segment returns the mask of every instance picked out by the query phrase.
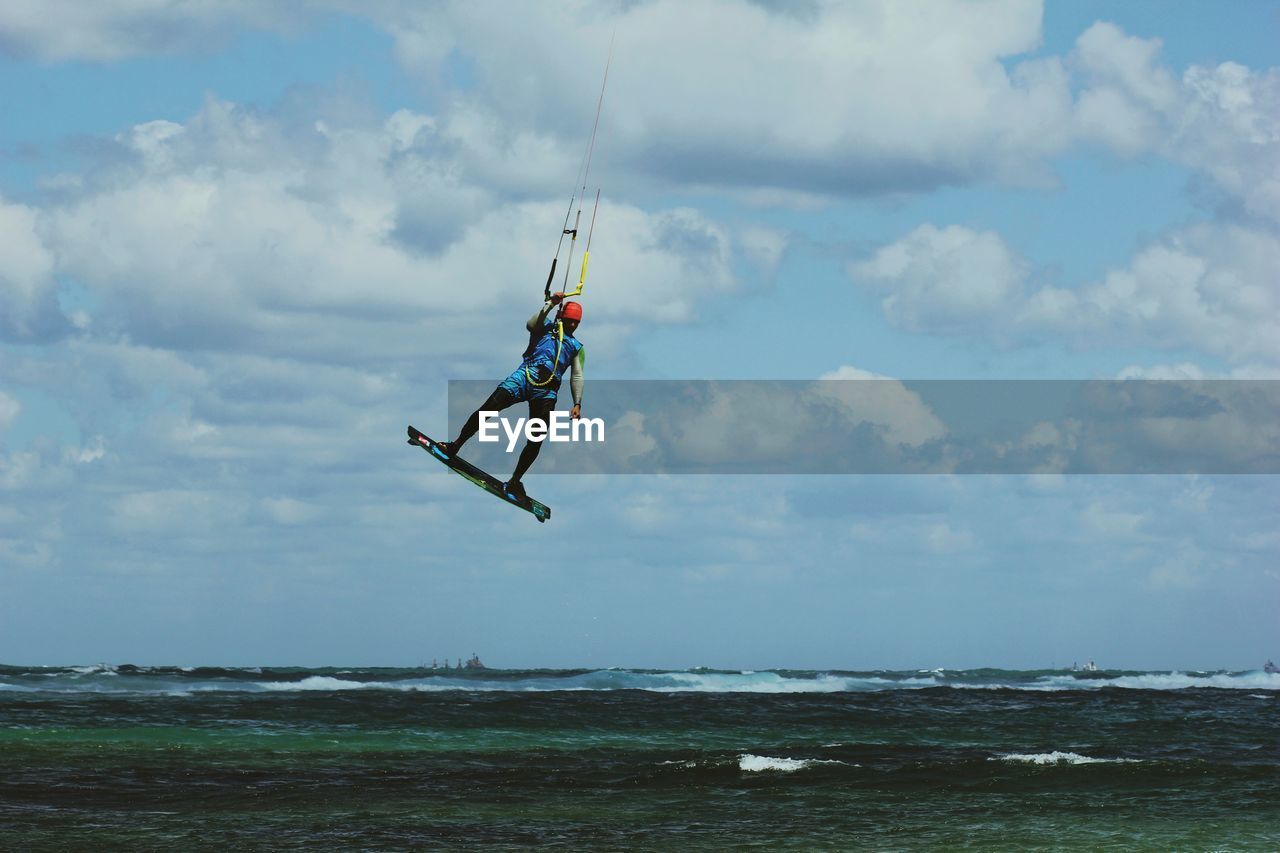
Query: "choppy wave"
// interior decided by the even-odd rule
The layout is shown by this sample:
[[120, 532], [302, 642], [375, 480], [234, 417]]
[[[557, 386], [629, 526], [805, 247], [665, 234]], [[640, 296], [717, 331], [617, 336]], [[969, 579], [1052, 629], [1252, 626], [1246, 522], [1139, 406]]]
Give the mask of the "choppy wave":
[[842, 765], [846, 763], [835, 760], [813, 759], [797, 759], [782, 757], [773, 757], [750, 754], [739, 755], [738, 767], [745, 772], [764, 772], [768, 771], [786, 773], [790, 773], [820, 765]]
[[290, 681], [264, 682], [260, 685], [263, 690], [276, 691], [303, 691], [316, 690], [327, 691], [361, 689], [377, 687], [387, 688], [395, 686], [391, 684], [379, 683], [362, 683], [329, 676], [312, 676], [296, 682]]
[[1119, 690], [1173, 691], [1199, 689], [1244, 690], [1265, 697], [1280, 693], [1280, 675], [1256, 671], [1232, 672], [1093, 672], [982, 670], [935, 670], [862, 672], [765, 670], [725, 671], [700, 669], [676, 671], [614, 669], [596, 670], [491, 670], [467, 671], [412, 668], [333, 669], [111, 666], [105, 665], [54, 667], [0, 667], [0, 692], [36, 692], [147, 693], [182, 695], [219, 691], [258, 692], [321, 692], [356, 690], [447, 692], [643, 691], [661, 693], [827, 694], [939, 689], [1032, 691], [1037, 692]]
[[1177, 690], [1207, 688], [1280, 690], [1280, 675], [1260, 671], [1246, 672], [1174, 672], [1126, 673], [1100, 677], [1081, 678], [1071, 674], [1047, 676], [1030, 685], [1020, 685], [1021, 689], [1044, 690], [1070, 690], [1112, 688], [1144, 690]]
[[1114, 758], [1100, 758], [1081, 755], [1073, 752], [1054, 751], [1049, 753], [1022, 754], [1018, 753], [1007, 754], [994, 757], [989, 760], [1042, 765], [1057, 765], [1061, 764], [1070, 765], [1133, 763], [1140, 763], [1140, 759]]

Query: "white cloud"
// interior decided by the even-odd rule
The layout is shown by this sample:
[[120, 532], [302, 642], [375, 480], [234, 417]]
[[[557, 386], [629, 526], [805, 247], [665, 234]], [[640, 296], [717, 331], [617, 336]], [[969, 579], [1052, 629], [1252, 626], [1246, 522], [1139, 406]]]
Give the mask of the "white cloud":
[[927, 525], [923, 533], [923, 541], [930, 552], [946, 555], [974, 549], [976, 539], [972, 532], [963, 529], [957, 530], [948, 522], [940, 522]]
[[1200, 549], [1187, 543], [1179, 543], [1176, 553], [1154, 567], [1148, 572], [1147, 585], [1154, 590], [1190, 590], [1203, 585], [1207, 560]]
[[255, 0], [199, 0], [177, 3], [167, 0], [119, 0], [85, 3], [74, 0], [8, 0], [0, 6], [0, 50], [51, 60], [78, 60], [107, 61], [148, 54], [208, 50], [210, 45], [240, 26], [282, 29], [297, 25], [300, 14], [299, 4], [262, 3]]
[[1280, 315], [1280, 291], [1275, 287], [1280, 261], [1280, 240], [1270, 231], [1235, 225], [1202, 224], [1175, 231], [1141, 249], [1124, 268], [1110, 270], [1100, 282], [1073, 289], [1047, 285], [1033, 290], [1028, 287], [1030, 267], [998, 234], [956, 226], [941, 228], [925, 225], [846, 268], [857, 284], [884, 295], [881, 304], [887, 318], [900, 328], [920, 332], [1032, 339], [1045, 333], [1060, 335], [1082, 346], [1146, 346], [1170, 349], [1190, 347], [1237, 364], [1280, 364], [1280, 337], [1275, 333]]
[[1111, 341], [1165, 348], [1192, 347], [1235, 364], [1255, 360], [1273, 364], [1280, 363], [1280, 338], [1275, 333], [1280, 316], [1280, 291], [1276, 287], [1276, 270], [1280, 269], [1280, 239], [1270, 232], [1238, 226], [1205, 224], [1176, 231], [1137, 252], [1126, 268], [1109, 271], [1101, 282], [1072, 292], [1046, 287], [1016, 309], [1023, 323], [1104, 336]]
[[[112, 4], [10, 2], [0, 14], [0, 46], [49, 59], [114, 59], [149, 53], [204, 49], [235, 28], [289, 30], [338, 11], [367, 18], [389, 34], [409, 77], [440, 87], [464, 65], [471, 80], [466, 93], [450, 100], [441, 120], [416, 127], [432, 154], [447, 151], [467, 180], [409, 153], [400, 175], [463, 210], [483, 208], [487, 186], [541, 192], [563, 188], [577, 170], [579, 151], [593, 120], [597, 78], [583, 67], [603, 67], [608, 44], [617, 34], [596, 164], [616, 182], [662, 178], [682, 187], [721, 187], [765, 203], [790, 204], [809, 196], [921, 191], [949, 184], [987, 181], [1041, 185], [1049, 181], [1049, 160], [1081, 139], [1099, 141], [1129, 156], [1153, 150], [1200, 171], [1254, 214], [1274, 219], [1280, 209], [1280, 72], [1253, 72], [1237, 64], [1188, 68], [1180, 78], [1161, 63], [1161, 42], [1127, 35], [1113, 23], [1098, 22], [1082, 33], [1070, 55], [1013, 61], [1041, 44], [1042, 6], [1037, 0], [930, 3], [927, 7], [881, 0], [850, 3], [821, 0], [801, 8], [719, 0], [690, 5], [670, 0], [604, 7], [581, 0], [552, 6], [511, 3], [496, 12], [493, 4], [388, 2], [374, 6], [327, 0], [281, 6], [236, 0], [175, 6], [163, 0], [128, 0]], [[419, 194], [405, 196], [407, 236], [423, 226], [435, 234], [447, 220]]]
[[1122, 379], [1153, 379], [1178, 380], [1223, 379], [1255, 380], [1280, 378], [1280, 365], [1243, 364], [1224, 371], [1210, 371], [1197, 364], [1186, 362], [1176, 364], [1130, 365], [1117, 372], [1115, 378]]
[[1147, 538], [1142, 528], [1149, 520], [1148, 514], [1128, 511], [1105, 502], [1095, 501], [1085, 506], [1081, 514], [1082, 524], [1087, 530], [1105, 539], [1122, 541], [1143, 540]]
[[1151, 366], [1131, 365], [1120, 371], [1116, 378], [1123, 379], [1199, 380], [1209, 378], [1200, 366], [1186, 362], [1173, 365], [1160, 364]]
[[103, 439], [100, 435], [90, 446], [78, 448], [69, 454], [74, 461], [79, 464], [88, 464], [96, 462], [103, 459], [106, 455], [106, 451]]
[[762, 277], [771, 278], [775, 275], [789, 241], [788, 235], [781, 230], [760, 225], [742, 225], [737, 230], [738, 241], [744, 254]]
[[849, 275], [883, 293], [881, 304], [886, 316], [897, 326], [911, 331], [958, 331], [970, 329], [976, 323], [983, 323], [1023, 299], [1023, 284], [1029, 265], [1013, 253], [998, 234], [956, 226], [941, 228], [926, 223], [896, 242], [878, 250], [870, 259], [849, 264]]
[[877, 519], [873, 521], [856, 521], [848, 526], [848, 535], [861, 546], [886, 546], [899, 545], [903, 555], [916, 551], [945, 556], [953, 556], [974, 550], [978, 540], [972, 530], [953, 525], [952, 521], [929, 518], [893, 517]]
[[7, 454], [0, 452], [0, 489], [13, 491], [24, 489], [37, 481], [37, 474], [41, 465], [40, 455], [33, 451], [21, 451]]
[[261, 508], [274, 522], [284, 525], [302, 525], [315, 521], [320, 514], [316, 506], [307, 502], [288, 497], [265, 498], [260, 501]]
[[0, 231], [4, 240], [4, 248], [0, 255], [0, 340], [25, 342], [47, 340], [66, 331], [67, 321], [57, 303], [54, 275], [54, 257], [41, 235], [38, 210], [22, 204], [9, 202], [0, 195]]
[[442, 80], [447, 66], [464, 57], [475, 71], [475, 96], [517, 129], [537, 127], [562, 139], [584, 140], [595, 105], [595, 80], [582, 67], [603, 67], [612, 32], [617, 34], [601, 126], [607, 165], [655, 175], [680, 185], [740, 188], [757, 195], [766, 188], [829, 195], [908, 191], [968, 180], [1042, 181], [1044, 157], [1062, 149], [1071, 139], [1071, 103], [1067, 75], [1057, 59], [1028, 61], [1006, 71], [1005, 60], [1037, 48], [1042, 9], [1036, 0], [990, 0], [978, 3], [933, 2], [927, 8], [880, 0], [858, 3], [818, 2], [801, 9], [717, 0], [690, 5], [672, 0], [655, 0], [614, 9], [582, 2], [546, 6], [510, 5], [503, 10], [504, 26], [494, 27], [494, 7], [459, 3], [429, 9], [408, 4], [373, 15], [396, 40], [398, 56], [415, 79]]
[[1161, 116], [1171, 110], [1178, 100], [1177, 84], [1171, 73], [1158, 64], [1161, 44], [1158, 39], [1146, 40], [1126, 35], [1112, 23], [1098, 22], [1079, 37], [1072, 60], [1088, 82], [1088, 87], [1080, 94], [1076, 107], [1079, 130], [1087, 138], [1095, 138], [1128, 155], [1155, 147], [1162, 131]]
[[12, 425], [21, 411], [22, 407], [19, 401], [0, 390], [0, 430], [6, 430]]
[[1164, 148], [1171, 157], [1203, 172], [1230, 198], [1237, 200], [1249, 214], [1275, 223], [1280, 222], [1280, 69], [1256, 72], [1234, 63], [1223, 63], [1215, 68], [1191, 67], [1182, 78], [1187, 102], [1175, 120], [1172, 137]]
[[[816, 487], [776, 480], [540, 478], [538, 491], [574, 529], [640, 533], [619, 550], [587, 534], [580, 544], [594, 561], [558, 565], [550, 579], [501, 545], [537, 529], [404, 445], [403, 423], [437, 411], [440, 375], [486, 375], [511, 366], [540, 289], [590, 118], [609, 31], [620, 32], [595, 169], [607, 182], [717, 186], [766, 205], [979, 181], [1043, 183], [1049, 160], [1084, 135], [1128, 153], [1154, 152], [1191, 165], [1240, 209], [1264, 220], [1274, 212], [1272, 78], [1232, 65], [1167, 74], [1149, 43], [1095, 32], [1076, 59], [1016, 60], [1039, 46], [1039, 3], [779, 3], [772, 11], [746, 2], [512, 5], [197, 2], [13, 3], [0, 8], [0, 48], [44, 59], [106, 60], [159, 52], [204, 51], [238, 27], [279, 27], [343, 7], [388, 29], [415, 80], [446, 81], [460, 67], [469, 84], [432, 90], [439, 114], [401, 110], [382, 121], [294, 96], [281, 106], [259, 110], [211, 99], [192, 120], [144, 122], [119, 134], [112, 163], [42, 181], [43, 208], [0, 201], [0, 338], [30, 342], [66, 335], [54, 275], [87, 292], [70, 338], [0, 353], [4, 378], [39, 386], [58, 398], [61, 436], [17, 453], [0, 450], [0, 489], [13, 490], [0, 510], [0, 565], [66, 566], [47, 589], [26, 587], [28, 600], [59, 602], [58, 589], [114, 569], [198, 567], [202, 581], [242, 594], [235, 573], [279, 579], [285, 615], [320, 577], [350, 577], [380, 612], [405, 596], [405, 578], [445, 595], [456, 567], [536, 596], [559, 586], [617, 597], [613, 581], [640, 578], [668, 610], [682, 588], [650, 585], [664, 575], [851, 577], [877, 601], [877, 570], [914, 585], [911, 560], [960, 552], [1069, 579], [1089, 555], [1090, 542], [1059, 554], [1043, 503], [1021, 520], [1030, 551], [1021, 554], [1008, 537], [1026, 500], [976, 478], [956, 478], [954, 501], [928, 511], [885, 500], [885, 477], [864, 488], [850, 478]], [[1264, 334], [1273, 296], [1257, 273], [1273, 262], [1262, 228], [1165, 234], [1099, 281], [1070, 291], [1035, 284], [1030, 264], [990, 231], [926, 227], [901, 251], [863, 261], [898, 323], [924, 331], [1059, 334], [1080, 341], [1209, 346], [1243, 371], [1275, 363]], [[706, 297], [736, 288], [735, 262], [744, 258], [764, 277], [777, 269], [789, 243], [781, 234], [686, 208], [647, 210], [606, 191], [588, 280], [584, 337], [594, 353], [623, 347], [652, 322], [686, 322], [706, 312]], [[1202, 536], [1206, 552], [1257, 524], [1257, 499], [1230, 513], [1217, 502], [1166, 513], [1151, 485], [1147, 525], [1224, 524]], [[897, 382], [882, 382], [890, 438], [910, 443], [930, 438], [930, 413]], [[1082, 478], [1038, 478], [1042, 494], [1076, 493]], [[772, 421], [757, 437], [767, 451], [798, 424]], [[806, 611], [804, 582], [791, 609], [770, 599], [763, 615]], [[1040, 428], [1026, 441], [1068, 444], [1071, 436]], [[1264, 566], [1270, 539], [1240, 538]], [[143, 595], [203, 588], [145, 583]], [[855, 539], [846, 528], [858, 514], [873, 518]], [[645, 450], [645, 423], [628, 436]], [[843, 367], [833, 378], [874, 378]]]
[[212, 531], [229, 528], [244, 515], [245, 508], [238, 500], [206, 490], [158, 489], [125, 494], [117, 498], [110, 507], [110, 516], [113, 528], [119, 533], [130, 535], [163, 535], [189, 531]]
[[846, 427], [851, 427], [861, 423], [871, 423], [883, 428], [886, 440], [894, 444], [917, 446], [946, 436], [948, 429], [916, 392], [909, 390], [901, 381], [845, 365], [819, 376], [820, 380], [841, 380], [836, 382], [822, 382], [817, 387], [816, 392], [819, 397], [837, 402]]
[[[120, 135], [122, 158], [102, 172], [90, 174], [82, 189], [42, 213], [60, 271], [89, 289], [99, 301], [93, 328], [153, 347], [246, 352], [311, 359], [387, 361], [436, 355], [450, 360], [436, 369], [494, 358], [489, 341], [502, 337], [504, 329], [520, 338], [523, 321], [536, 305], [564, 215], [563, 200], [502, 201], [512, 188], [468, 183], [470, 171], [426, 136], [436, 120], [402, 111], [379, 123], [344, 126], [300, 122], [211, 99], [191, 122], [142, 124]], [[597, 331], [596, 341], [615, 347], [643, 323], [690, 321], [701, 294], [736, 287], [733, 265], [739, 242], [731, 230], [687, 208], [650, 212], [606, 201], [601, 203], [585, 296], [589, 328]], [[576, 285], [587, 223], [570, 271], [567, 241], [560, 266]], [[757, 257], [776, 245], [750, 231], [745, 246]], [[432, 221], [413, 205], [442, 208]]]
[[1214, 67], [1190, 66], [1179, 78], [1160, 63], [1161, 41], [1128, 36], [1112, 23], [1097, 22], [1078, 38], [1070, 63], [1083, 76], [1085, 84], [1077, 99], [1075, 120], [1080, 137], [1101, 142], [1128, 156], [1151, 151], [1195, 169], [1210, 180], [1220, 193], [1240, 205], [1249, 215], [1280, 223], [1280, 70], [1255, 71], [1230, 61]]
[[[87, 316], [78, 335], [3, 362], [5, 379], [50, 390], [61, 435], [62, 451], [0, 453], [0, 486], [54, 517], [76, 512], [77, 528], [104, 541], [127, 542], [156, 533], [167, 544], [148, 558], [151, 566], [281, 546], [262, 538], [274, 525], [307, 546], [317, 527], [336, 517], [370, 528], [389, 549], [412, 535], [402, 506], [411, 499], [413, 521], [442, 521], [441, 496], [457, 502], [460, 491], [403, 443], [404, 422], [442, 423], [442, 376], [501, 374], [512, 367], [524, 342], [524, 320], [536, 307], [565, 211], [559, 187], [545, 196], [509, 167], [532, 150], [517, 144], [486, 168], [454, 118], [400, 111], [381, 121], [296, 99], [275, 109], [254, 109], [211, 98], [191, 120], [146, 122], [120, 132], [109, 155], [51, 192], [42, 208], [5, 203], [0, 207], [14, 250], [0, 261], [27, 289], [0, 290], [15, 305], [38, 285], [54, 301], [54, 275], [73, 282]], [[650, 211], [605, 199], [601, 204], [584, 298], [586, 317], [581, 336], [599, 359], [654, 322], [683, 323], [695, 318], [706, 295], [734, 289], [741, 250], [762, 266], [777, 262], [779, 235], [721, 224], [689, 207]], [[403, 233], [410, 202], [447, 208], [457, 221]], [[580, 239], [570, 268], [567, 242], [560, 263], [576, 284], [584, 245]], [[511, 518], [482, 512], [474, 518], [486, 530]], [[48, 489], [70, 490], [78, 499], [69, 507]], [[92, 565], [128, 564], [120, 551]], [[100, 509], [85, 516], [82, 501]]]

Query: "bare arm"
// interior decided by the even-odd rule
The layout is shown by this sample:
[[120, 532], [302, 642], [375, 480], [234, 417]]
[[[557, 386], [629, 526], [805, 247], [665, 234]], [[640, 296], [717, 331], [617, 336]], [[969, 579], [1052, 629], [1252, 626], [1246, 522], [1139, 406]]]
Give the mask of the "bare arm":
[[563, 292], [558, 292], [551, 295], [549, 299], [545, 301], [539, 310], [529, 320], [526, 324], [527, 331], [532, 332], [541, 327], [550, 311], [563, 300], [564, 296]]

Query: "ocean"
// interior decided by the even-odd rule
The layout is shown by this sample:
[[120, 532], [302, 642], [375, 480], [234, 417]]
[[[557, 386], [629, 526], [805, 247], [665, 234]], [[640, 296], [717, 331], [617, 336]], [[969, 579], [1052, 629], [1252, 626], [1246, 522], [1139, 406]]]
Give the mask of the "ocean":
[[0, 850], [515, 849], [538, 847], [596, 850], [1276, 850], [1280, 848], [1280, 675], [1255, 672], [875, 671], [440, 670], [407, 668], [0, 667]]

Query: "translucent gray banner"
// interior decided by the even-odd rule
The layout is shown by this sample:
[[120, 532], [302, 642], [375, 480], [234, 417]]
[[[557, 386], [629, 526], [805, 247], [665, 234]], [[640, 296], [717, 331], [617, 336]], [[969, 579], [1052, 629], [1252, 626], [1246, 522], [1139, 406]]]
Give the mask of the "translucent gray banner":
[[[596, 380], [587, 382], [582, 416], [603, 422], [603, 441], [545, 441], [535, 472], [547, 474], [1280, 474], [1280, 380], [1094, 380], [1042, 381], [988, 380], [634, 381]], [[525, 438], [512, 442], [499, 424], [496, 443], [471, 439], [461, 455], [501, 477], [512, 466]], [[463, 421], [494, 391], [494, 381], [453, 380], [448, 388], [450, 438], [457, 435]], [[501, 412], [511, 430], [530, 413], [522, 402]], [[563, 412], [571, 405], [567, 385], [557, 406]]]

